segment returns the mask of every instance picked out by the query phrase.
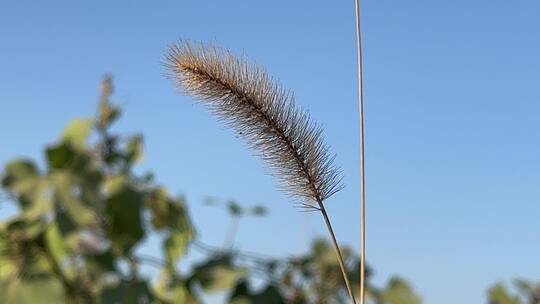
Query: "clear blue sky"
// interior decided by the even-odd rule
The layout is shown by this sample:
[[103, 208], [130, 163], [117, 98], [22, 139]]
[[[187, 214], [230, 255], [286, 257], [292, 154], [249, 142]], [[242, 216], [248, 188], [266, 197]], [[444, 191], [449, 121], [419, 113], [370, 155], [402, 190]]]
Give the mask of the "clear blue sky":
[[[236, 199], [247, 204], [263, 202], [272, 210], [269, 218], [242, 222], [238, 248], [279, 255], [298, 253], [307, 247], [307, 238], [326, 234], [319, 215], [299, 213], [275, 187], [275, 181], [266, 175], [263, 165], [249, 153], [245, 145], [188, 98], [177, 94], [164, 74], [160, 61], [168, 44], [182, 38], [214, 42], [250, 56], [295, 91], [298, 100], [326, 130], [326, 136], [344, 170], [347, 188], [327, 202], [340, 240], [355, 247], [358, 242], [357, 132], [353, 1], [105, 1], [20, 1], [0, 2], [0, 164], [18, 155], [40, 157], [41, 148], [59, 133], [69, 118], [93, 115], [100, 76], [107, 71], [115, 75], [117, 101], [124, 106], [125, 114], [116, 130], [145, 133], [147, 146], [145, 167], [154, 169], [159, 180], [175, 192], [186, 196], [204, 241], [221, 245], [226, 218], [223, 213], [201, 205], [205, 195]], [[538, 118], [540, 111], [540, 2], [532, 0], [380, 1], [364, 1], [365, 73], [367, 123], [368, 217], [368, 261], [376, 270], [375, 282], [382, 283], [392, 274], [400, 274], [412, 281], [428, 304], [483, 303], [485, 288], [496, 280], [522, 276], [540, 279], [540, 224], [540, 126]]]

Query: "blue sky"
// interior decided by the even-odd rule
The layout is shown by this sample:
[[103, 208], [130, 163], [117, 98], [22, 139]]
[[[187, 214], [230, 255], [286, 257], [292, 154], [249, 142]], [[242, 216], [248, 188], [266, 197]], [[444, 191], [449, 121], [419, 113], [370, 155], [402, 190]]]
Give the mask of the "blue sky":
[[[221, 245], [227, 220], [223, 212], [202, 205], [205, 195], [235, 199], [246, 204], [264, 203], [272, 210], [268, 218], [242, 221], [237, 248], [284, 256], [305, 250], [308, 239], [326, 233], [318, 214], [305, 214], [293, 208], [287, 197], [275, 190], [275, 182], [242, 142], [189, 98], [179, 95], [165, 77], [161, 61], [167, 45], [181, 38], [213, 42], [249, 56], [294, 91], [299, 103], [309, 111], [314, 119], [324, 125], [327, 139], [345, 175], [346, 188], [327, 203], [339, 240], [357, 248], [359, 237], [357, 130], [353, 1], [146, 1], [79, 1], [19, 1], [0, 2], [0, 164], [20, 155], [39, 158], [42, 147], [57, 135], [70, 118], [93, 115], [100, 76], [108, 71], [114, 74], [116, 87], [115, 100], [123, 106], [125, 115], [116, 127], [117, 131], [144, 132], [147, 146], [144, 168], [155, 170], [158, 180], [176, 193], [186, 195], [203, 241]], [[485, 290], [493, 281], [521, 276], [539, 279], [540, 193], [539, 135], [540, 2], [531, 0], [363, 1], [363, 26], [365, 41], [365, 81], [367, 128], [368, 213], [368, 261], [376, 270], [375, 282], [381, 284], [392, 274], [402, 275], [413, 282], [427, 304], [483, 303]]]

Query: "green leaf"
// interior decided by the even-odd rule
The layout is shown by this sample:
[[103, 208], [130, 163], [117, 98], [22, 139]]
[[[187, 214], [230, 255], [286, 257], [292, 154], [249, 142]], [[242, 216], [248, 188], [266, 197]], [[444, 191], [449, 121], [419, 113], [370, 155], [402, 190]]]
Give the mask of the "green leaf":
[[112, 241], [113, 248], [121, 254], [127, 254], [144, 236], [144, 232], [141, 213], [142, 213], [144, 194], [134, 189], [133, 187], [127, 185], [119, 190], [107, 199], [106, 212], [108, 216], [109, 222], [107, 229], [109, 237]]
[[0, 271], [0, 286], [3, 280], [7, 280], [10, 279], [17, 269], [17, 265], [16, 261], [12, 260], [11, 253], [13, 250], [13, 243], [8, 240], [2, 231], [0, 234], [0, 266], [1, 264]]
[[47, 161], [49, 168], [54, 169], [68, 169], [75, 172], [83, 172], [87, 170], [89, 166], [90, 162], [90, 158], [86, 154], [79, 150], [70, 142], [62, 142], [46, 149], [46, 155]]
[[2, 185], [12, 193], [18, 197], [18, 201], [28, 219], [43, 216], [49, 212], [52, 206], [49, 183], [45, 177], [40, 176], [37, 168], [33, 162], [26, 160], [16, 160], [7, 164], [2, 182]]
[[78, 196], [77, 192], [81, 190], [79, 186], [75, 184], [76, 179], [69, 173], [57, 173], [51, 175], [51, 179], [54, 184], [55, 194], [55, 199], [67, 213], [70, 219], [61, 219], [63, 220], [62, 224], [69, 223], [69, 220], [80, 228], [89, 227], [95, 227], [98, 221], [96, 213], [91, 207], [86, 205]]
[[22, 216], [18, 216], [1, 223], [0, 232], [0, 260], [6, 267], [0, 271], [2, 277], [8, 279], [29, 280], [38, 276], [42, 276], [51, 272], [51, 264], [44, 254], [44, 244], [43, 237], [48, 225], [45, 220], [41, 219], [28, 220]]
[[59, 228], [54, 221], [48, 227], [45, 233], [45, 237], [46, 247], [51, 256], [56, 262], [59, 265], [61, 265], [67, 255], [67, 249], [64, 243], [64, 241]]
[[193, 238], [195, 234], [195, 231], [193, 227], [185, 204], [182, 199], [175, 199], [169, 198], [167, 201], [167, 215], [166, 219], [167, 227], [173, 231], [181, 232], [185, 232], [189, 234]]
[[24, 208], [28, 207], [36, 196], [36, 189], [41, 180], [41, 177], [36, 166], [32, 161], [21, 159], [10, 162], [6, 165], [2, 179], [2, 186], [11, 193], [18, 196], [18, 201], [21, 207]]
[[0, 303], [19, 304], [52, 303], [66, 303], [66, 300], [63, 287], [60, 281], [51, 277], [40, 277], [35, 279], [23, 282], [19, 281], [5, 282], [0, 282]]
[[250, 211], [251, 214], [255, 216], [263, 216], [267, 214], [267, 209], [263, 206], [254, 206]]
[[257, 293], [251, 291], [248, 284], [246, 280], [241, 280], [237, 284], [230, 297], [228, 303], [231, 304], [256, 304], [260, 303], [271, 304], [284, 304], [285, 300], [279, 291], [275, 286], [271, 285], [266, 286], [262, 291]]
[[119, 109], [116, 107], [110, 105], [110, 104], [106, 104], [100, 107], [100, 113], [98, 122], [99, 124], [100, 129], [105, 129], [107, 128], [118, 119], [121, 113]]
[[188, 245], [192, 238], [192, 236], [187, 232], [180, 232], [176, 231], [171, 233], [165, 241], [164, 244], [164, 249], [166, 257], [167, 264], [170, 269], [174, 271], [174, 265], [179, 257], [184, 256], [187, 251]]
[[2, 234], [6, 234], [18, 239], [33, 239], [44, 232], [47, 227], [43, 219], [34, 219], [30, 220], [22, 216], [16, 216], [2, 223], [0, 230], [2, 231]]
[[255, 295], [253, 303], [277, 304], [284, 304], [285, 300], [282, 296], [278, 289], [274, 286], [272, 285], [268, 285], [262, 292]]
[[159, 299], [160, 303], [171, 304], [181, 303], [186, 304], [198, 304], [202, 302], [197, 299], [195, 294], [192, 292], [188, 282], [184, 280], [178, 278], [172, 274], [168, 270], [164, 270], [161, 274], [159, 279], [154, 286], [153, 290], [155, 295]]
[[195, 233], [186, 208], [185, 204], [182, 199], [174, 199], [170, 197], [165, 189], [158, 187], [151, 191], [151, 192], [147, 199], [146, 203], [151, 212], [152, 219], [151, 220], [155, 229], [160, 230], [167, 229], [178, 232], [188, 233], [192, 239]]
[[155, 229], [162, 230], [170, 226], [168, 219], [169, 215], [169, 198], [167, 193], [165, 189], [161, 188], [157, 188], [152, 190], [147, 199], [147, 205], [151, 212], [151, 221]]
[[33, 195], [29, 198], [28, 202], [24, 208], [23, 213], [25, 217], [30, 220], [43, 217], [50, 213], [53, 208], [52, 195], [52, 191], [51, 186], [47, 180], [43, 178], [41, 178], [32, 183], [35, 186]]
[[50, 168], [56, 169], [60, 169], [67, 168], [70, 164], [74, 162], [76, 155], [75, 151], [71, 147], [71, 145], [64, 143], [60, 143], [62, 144], [57, 145], [47, 148], [46, 153], [48, 164]]
[[57, 206], [56, 205], [55, 216], [56, 222], [62, 235], [66, 236], [68, 238], [73, 236], [71, 235], [77, 232], [78, 232], [78, 228], [79, 228], [77, 224], [70, 216], [65, 210], [63, 207]]
[[85, 256], [87, 259], [89, 269], [93, 272], [102, 275], [108, 273], [113, 273], [117, 271], [116, 258], [110, 249], [102, 253], [96, 253], [86, 254]]
[[165, 189], [161, 188], [155, 188], [150, 194], [147, 199], [146, 203], [151, 212], [151, 222], [155, 229], [168, 231], [168, 236], [163, 245], [168, 267], [173, 271], [176, 261], [186, 253], [189, 242], [194, 238], [194, 231], [184, 204], [181, 200], [176, 200], [169, 197]]
[[93, 120], [88, 118], [83, 119], [77, 119], [70, 122], [65, 128], [62, 135], [62, 139], [71, 143], [78, 148], [84, 148], [85, 146], [93, 126]]
[[195, 267], [194, 272], [194, 279], [199, 282], [202, 288], [207, 292], [215, 292], [229, 289], [233, 287], [239, 279], [243, 277], [246, 273], [245, 269], [239, 268], [232, 265], [231, 260], [229, 256], [217, 256]]
[[230, 304], [252, 304], [252, 295], [249, 288], [248, 282], [245, 280], [239, 280], [234, 289], [230, 295], [228, 302]]
[[107, 178], [104, 185], [104, 190], [106, 194], [111, 195], [112, 195], [119, 192], [124, 189], [128, 182], [127, 176], [125, 175], [116, 175]]
[[163, 292], [162, 297], [162, 301], [170, 303], [188, 303], [188, 299], [190, 295], [188, 288], [183, 285], [177, 284], [174, 286], [170, 286], [167, 290]]
[[2, 180], [2, 186], [9, 188], [13, 187], [15, 185], [19, 182], [30, 179], [33, 179], [39, 176], [39, 173], [36, 165], [32, 161], [23, 159], [19, 159], [8, 163], [5, 168], [4, 173]]
[[228, 209], [230, 214], [234, 216], [239, 216], [243, 214], [243, 210], [241, 206], [235, 202], [234, 201], [230, 201], [228, 204]]
[[144, 147], [143, 138], [141, 135], [137, 135], [130, 138], [127, 144], [127, 161], [131, 164], [141, 162], [143, 159], [143, 155]]
[[104, 289], [101, 295], [101, 303], [129, 304], [136, 303], [150, 303], [154, 300], [154, 296], [146, 281], [128, 281], [124, 280], [118, 284]]

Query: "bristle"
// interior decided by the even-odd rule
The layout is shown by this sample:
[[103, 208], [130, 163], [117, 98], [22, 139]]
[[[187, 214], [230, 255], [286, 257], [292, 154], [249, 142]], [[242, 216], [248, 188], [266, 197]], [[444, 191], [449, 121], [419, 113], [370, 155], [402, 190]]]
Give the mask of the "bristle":
[[308, 114], [302, 111], [295, 103], [294, 96], [270, 77], [265, 70], [249, 62], [244, 58], [234, 56], [231, 52], [212, 46], [183, 41], [170, 47], [165, 63], [171, 77], [185, 93], [198, 99], [218, 117], [243, 137], [272, 170], [279, 180], [282, 189], [292, 196], [298, 198], [304, 206], [317, 206], [342, 188], [340, 171], [333, 165], [334, 157], [330, 155], [324, 142], [321, 128], [312, 122]]

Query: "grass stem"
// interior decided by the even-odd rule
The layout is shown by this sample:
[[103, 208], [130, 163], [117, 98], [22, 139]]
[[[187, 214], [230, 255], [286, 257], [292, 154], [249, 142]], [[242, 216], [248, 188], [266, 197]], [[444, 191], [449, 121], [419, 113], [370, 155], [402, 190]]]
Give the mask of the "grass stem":
[[334, 247], [342, 275], [349, 295], [353, 304], [357, 304], [349, 281], [342, 254], [337, 241], [332, 227], [331, 222], [324, 206], [325, 204], [319, 203], [320, 210], [324, 219]]
[[365, 156], [365, 122], [363, 84], [363, 69], [362, 46], [362, 41], [360, 17], [361, 15], [360, 4], [360, 0], [355, 0], [355, 14], [356, 32], [357, 54], [358, 91], [359, 130], [360, 136], [360, 193], [361, 224], [360, 259], [360, 304], [365, 304], [365, 270], [366, 248], [366, 191]]

